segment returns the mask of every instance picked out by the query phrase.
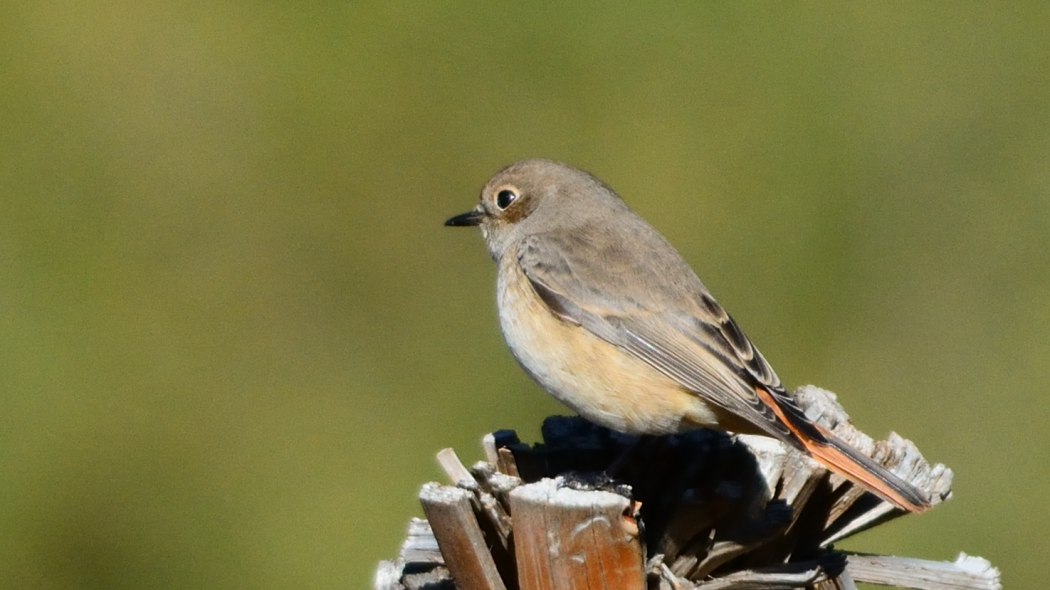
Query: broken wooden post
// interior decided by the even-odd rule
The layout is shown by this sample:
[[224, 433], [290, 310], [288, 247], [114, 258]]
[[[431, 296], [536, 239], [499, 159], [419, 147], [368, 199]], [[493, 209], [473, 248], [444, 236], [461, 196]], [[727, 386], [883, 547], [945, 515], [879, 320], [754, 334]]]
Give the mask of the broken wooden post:
[[559, 479], [544, 479], [539, 482], [518, 487], [510, 493], [510, 505], [514, 523], [515, 555], [518, 566], [518, 579], [521, 590], [555, 590], [563, 588], [584, 588], [598, 590], [618, 590], [626, 588], [642, 588], [644, 581], [644, 557], [630, 500], [618, 494], [605, 491], [572, 489]]
[[[543, 422], [543, 443], [530, 447], [521, 443], [512, 431], [498, 431], [483, 438], [485, 459], [468, 470], [450, 448], [439, 453], [439, 462], [455, 487], [426, 484], [420, 495], [428, 520], [413, 519], [397, 560], [381, 562], [375, 576], [375, 590], [553, 590], [568, 589], [619, 590], [731, 590], [771, 588], [808, 588], [816, 590], [855, 590], [855, 581], [926, 590], [1002, 590], [998, 570], [985, 560], [962, 554], [953, 562], [844, 553], [833, 548], [832, 543], [905, 514], [776, 440], [754, 436], [732, 436], [704, 429], [662, 438], [624, 436], [577, 418], [552, 417]], [[878, 443], [854, 428], [832, 393], [807, 385], [795, 393], [808, 416], [929, 495], [934, 505], [951, 498], [952, 471], [941, 464], [928, 465], [913, 443], [893, 434]]]

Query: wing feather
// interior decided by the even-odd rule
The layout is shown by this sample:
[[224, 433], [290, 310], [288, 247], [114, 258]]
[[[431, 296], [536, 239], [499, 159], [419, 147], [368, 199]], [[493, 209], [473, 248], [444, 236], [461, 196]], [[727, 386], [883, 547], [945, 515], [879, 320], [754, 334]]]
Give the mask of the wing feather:
[[[580, 236], [570, 238], [575, 244], [558, 243], [564, 238], [540, 234], [527, 237], [518, 253], [518, 262], [523, 272], [552, 313], [583, 328], [640, 359], [676, 381], [685, 389], [701, 396], [779, 439], [798, 445], [791, 431], [753, 389], [758, 385], [770, 392], [789, 414], [795, 414], [808, 423], [769, 365], [738, 326], [705, 289], [686, 264], [678, 259], [690, 280], [685, 285], [673, 284], [649, 270], [644, 261], [626, 260], [605, 261], [596, 270], [593, 260], [602, 261], [601, 253], [580, 249]], [[646, 286], [645, 301], [623, 285], [624, 277], [596, 276], [612, 268], [633, 270], [632, 284]], [[623, 257], [626, 249], [612, 249], [613, 255]]]

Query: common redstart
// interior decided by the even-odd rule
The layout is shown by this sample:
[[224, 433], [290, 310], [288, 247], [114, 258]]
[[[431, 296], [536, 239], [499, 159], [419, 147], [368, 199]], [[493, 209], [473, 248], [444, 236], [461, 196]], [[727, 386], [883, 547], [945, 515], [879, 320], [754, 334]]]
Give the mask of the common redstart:
[[516, 162], [497, 173], [483, 188], [479, 204], [471, 211], [446, 220], [447, 226], [479, 226], [497, 268], [497, 302], [502, 333], [513, 355], [529, 375], [551, 395], [591, 421], [621, 432], [635, 434], [671, 434], [699, 427], [770, 436], [804, 452], [822, 464], [905, 511], [920, 512], [931, 507], [927, 495], [807, 418], [765, 359], [709, 292], [681, 256], [656, 230], [634, 213], [612, 189], [588, 173], [551, 160], [532, 159]]

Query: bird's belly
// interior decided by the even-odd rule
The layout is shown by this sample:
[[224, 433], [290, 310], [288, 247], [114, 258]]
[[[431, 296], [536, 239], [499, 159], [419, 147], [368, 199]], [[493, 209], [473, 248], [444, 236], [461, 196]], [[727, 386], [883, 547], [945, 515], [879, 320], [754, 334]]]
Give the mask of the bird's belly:
[[591, 421], [621, 432], [636, 434], [668, 434], [703, 426], [719, 428], [718, 411], [668, 377], [641, 360], [597, 337], [582, 327], [556, 317], [541, 300], [516, 263], [501, 265], [497, 283], [499, 316], [503, 335], [513, 355], [530, 376], [555, 398]]

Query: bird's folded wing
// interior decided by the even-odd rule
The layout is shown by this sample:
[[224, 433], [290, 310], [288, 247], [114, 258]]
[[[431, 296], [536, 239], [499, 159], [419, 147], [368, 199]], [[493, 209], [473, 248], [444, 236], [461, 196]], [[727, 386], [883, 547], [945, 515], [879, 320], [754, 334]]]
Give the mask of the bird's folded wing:
[[[645, 285], [645, 300], [659, 302], [649, 307], [619, 282], [595, 290], [593, 276], [603, 270], [593, 268], [593, 260], [569, 253], [579, 248], [566, 248], [550, 236], [537, 235], [526, 239], [518, 253], [518, 262], [523, 272], [552, 313], [639, 358], [679, 383], [685, 389], [702, 396], [780, 440], [790, 441], [794, 438], [790, 429], [778, 419], [774, 411], [755, 392], [755, 386], [768, 390], [787, 413], [805, 419], [770, 367], [735, 323], [708, 293], [698, 278], [693, 285], [669, 285], [657, 275], [635, 277], [634, 283]], [[646, 273], [645, 264], [627, 264], [637, 272]]]

